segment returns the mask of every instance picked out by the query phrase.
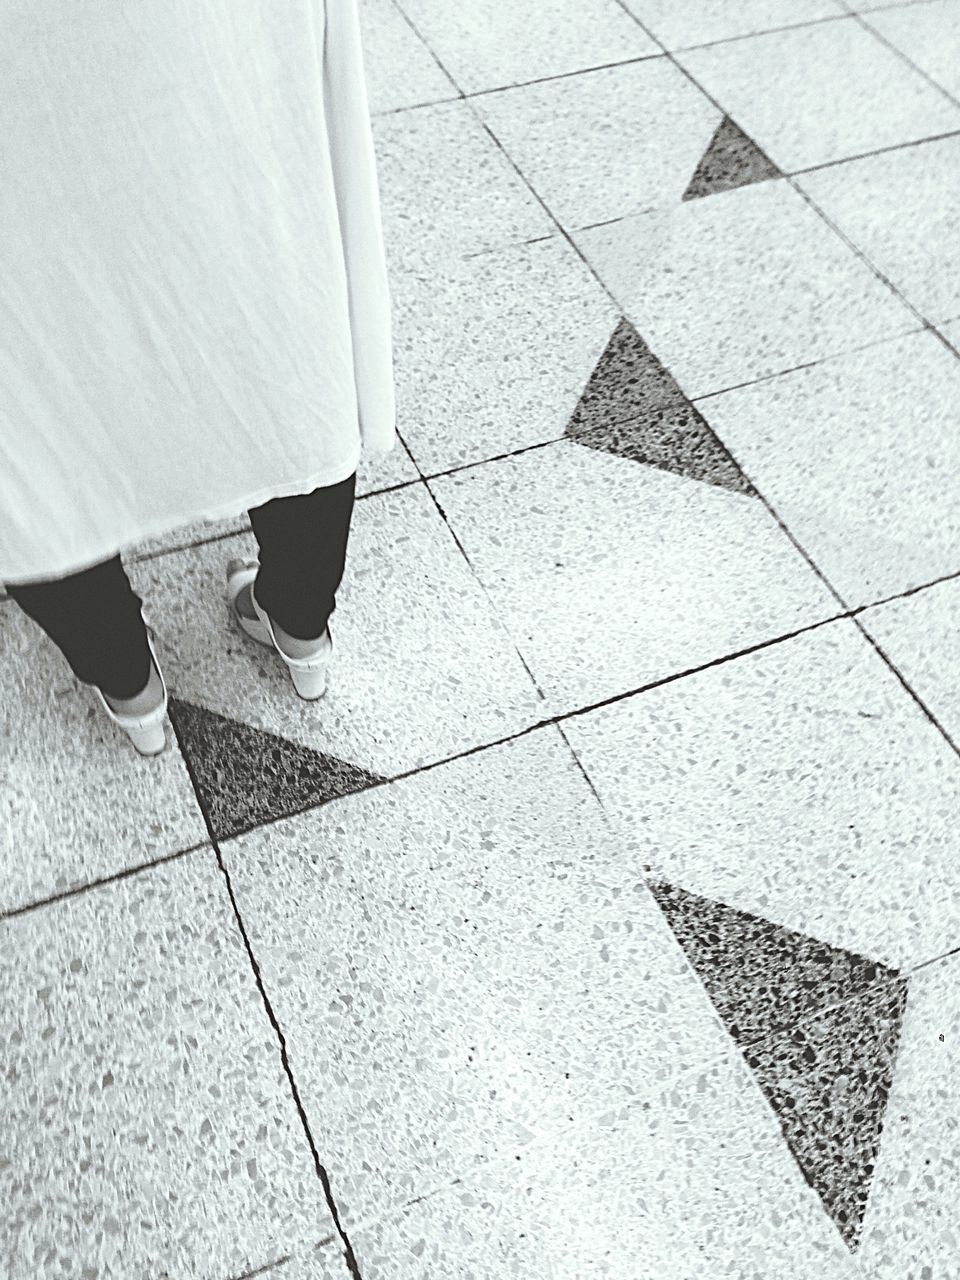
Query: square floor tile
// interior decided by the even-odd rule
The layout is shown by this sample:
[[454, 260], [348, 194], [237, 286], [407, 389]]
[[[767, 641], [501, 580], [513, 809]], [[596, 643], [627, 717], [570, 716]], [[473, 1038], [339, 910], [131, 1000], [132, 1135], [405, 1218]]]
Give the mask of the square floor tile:
[[915, 65], [956, 98], [960, 98], [960, 4], [955, 0], [930, 0], [930, 2], [908, 7], [898, 7], [868, 13], [867, 20], [870, 26], [909, 58]]
[[221, 875], [209, 850], [0, 924], [0, 1042], [4, 1064], [1, 1086], [5, 1152], [0, 1160], [0, 1268], [9, 1280], [70, 1276], [125, 1277], [166, 1274], [217, 1280], [248, 1270], [334, 1229], [280, 1059], [279, 1046], [258, 992]]
[[517, 246], [426, 269], [398, 280], [394, 292], [398, 419], [419, 465], [428, 474], [562, 437], [580, 396], [618, 323], [619, 313], [587, 266], [565, 239], [555, 238], [537, 244]]
[[371, 497], [356, 505], [344, 579], [331, 628], [336, 646], [331, 688], [319, 703], [298, 700], [279, 657], [235, 630], [224, 599], [225, 565], [230, 557], [248, 558], [255, 550], [252, 533], [134, 565], [138, 587], [158, 621], [159, 652], [174, 693], [183, 700], [369, 770], [390, 775], [509, 735], [542, 718], [542, 704], [511, 642], [423, 486], [418, 485]]
[[9, 910], [193, 846], [206, 839], [206, 829], [183, 761], [169, 726], [167, 752], [150, 760], [138, 755], [125, 736], [108, 722], [92, 691], [76, 680], [59, 651], [11, 600], [0, 606], [0, 739], [4, 743], [0, 770], [0, 911]]
[[829, 616], [837, 607], [757, 499], [637, 463], [565, 443], [435, 479], [430, 483], [475, 568], [555, 712], [565, 711], [625, 692]]
[[801, 176], [800, 185], [831, 220], [926, 318], [936, 323], [960, 317], [960, 213], [955, 196], [960, 184], [960, 136], [873, 156]]
[[467, 1176], [455, 1185], [355, 1233], [353, 1243], [364, 1280], [414, 1280], [428, 1274], [487, 1280], [533, 1276], [561, 1280], [719, 1276], [748, 1280], [803, 1280], [819, 1272], [837, 1280], [857, 1280], [860, 1272], [790, 1155], [771, 1113], [743, 1064], [731, 1054], [712, 1070], [689, 1071], [677, 1060], [673, 1080], [650, 1081], [643, 1104], [628, 1108], [610, 1108], [590, 1118], [564, 1139]]
[[570, 230], [646, 209], [679, 202], [722, 116], [713, 105], [668, 59], [660, 58], [479, 96], [472, 103], [559, 222]]
[[615, 0], [544, 0], [520, 6], [505, 5], [498, 0], [473, 0], [469, 6], [452, 5], [446, 0], [403, 0], [404, 7], [418, 30], [460, 86], [467, 93], [559, 75], [616, 62], [658, 54], [660, 49]]
[[861, 624], [955, 742], [960, 742], [960, 578], [954, 578], [906, 596], [866, 610], [859, 617]]
[[685, 0], [681, 5], [675, 0], [625, 0], [626, 6], [666, 48], [678, 49], [839, 16], [846, 12], [837, 0], [739, 0], [735, 5], [726, 0]]
[[373, 122], [387, 259], [391, 268], [404, 268], [423, 260], [450, 257], [554, 234], [557, 228], [466, 102], [454, 102], [376, 118]]
[[541, 1135], [565, 1132], [582, 1112], [644, 1095], [653, 1082], [671, 1077], [677, 1061], [708, 1062], [726, 1051], [727, 1036], [635, 867], [608, 833], [603, 814], [556, 728], [548, 729], [242, 836], [223, 845], [237, 899], [264, 982], [284, 1034], [291, 1065], [344, 1221], [360, 1222], [496, 1157], [510, 1158]]
[[900, 1280], [904, 1277], [953, 1277], [960, 1254], [960, 1180], [956, 1157], [959, 1130], [956, 1101], [960, 1086], [960, 1041], [955, 1030], [960, 1022], [960, 970], [956, 958], [949, 958], [912, 976], [896, 1068], [887, 1108], [887, 1116], [858, 1258], [865, 1274], [874, 1280]]
[[[652, 876], [708, 900], [897, 969], [932, 958], [960, 942], [960, 870], [953, 814], [960, 803], [960, 761], [852, 621], [842, 621], [566, 722], [564, 728], [605, 808]], [[745, 969], [741, 980], [748, 984], [758, 980]]]
[[576, 233], [575, 240], [647, 342], [690, 396], [699, 396], [750, 381], [917, 327], [916, 319], [800, 197], [783, 182], [766, 182]]
[[789, 172], [903, 143], [922, 139], [960, 128], [960, 109], [852, 17], [835, 22], [819, 23], [680, 53], [680, 62], [782, 169]]
[[359, 10], [369, 106], [372, 113], [392, 111], [419, 104], [459, 97], [459, 92], [393, 0], [360, 0]]
[[738, 462], [849, 606], [870, 603], [960, 570], [960, 436], [955, 429], [960, 393], [960, 362], [932, 333], [921, 332], [701, 401], [699, 408]]

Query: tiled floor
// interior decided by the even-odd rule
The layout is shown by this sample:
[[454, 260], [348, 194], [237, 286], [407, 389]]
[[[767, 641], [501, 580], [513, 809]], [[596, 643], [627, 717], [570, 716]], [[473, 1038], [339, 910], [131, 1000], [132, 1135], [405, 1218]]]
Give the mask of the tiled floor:
[[331, 693], [313, 708], [296, 700], [273, 658], [231, 631], [220, 590], [225, 560], [253, 547], [246, 518], [184, 528], [128, 552], [173, 694], [168, 752], [145, 762], [114, 734], [47, 640], [7, 600], [0, 604], [0, 1114], [0, 1275], [11, 1280], [433, 1280], [701, 1280], [960, 1280], [960, 334], [960, 0], [534, 0], [521, 7], [481, 0], [361, 0], [395, 307], [400, 449], [364, 469], [336, 628], [339, 655]]

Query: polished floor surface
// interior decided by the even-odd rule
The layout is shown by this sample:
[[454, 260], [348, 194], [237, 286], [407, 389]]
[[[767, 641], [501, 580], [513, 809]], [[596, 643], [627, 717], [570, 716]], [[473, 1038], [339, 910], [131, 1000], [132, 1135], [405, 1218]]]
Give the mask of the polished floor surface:
[[110, 726], [46, 638], [7, 601], [0, 603], [0, 1274], [12, 1280], [595, 1280], [960, 1280], [960, 0], [529, 0], [361, 0], [393, 288], [401, 448], [362, 474], [329, 696], [314, 706], [296, 700], [278, 660], [231, 629], [221, 591], [226, 560], [254, 546], [243, 520], [181, 530], [128, 553], [173, 695], [166, 754], [142, 761]]

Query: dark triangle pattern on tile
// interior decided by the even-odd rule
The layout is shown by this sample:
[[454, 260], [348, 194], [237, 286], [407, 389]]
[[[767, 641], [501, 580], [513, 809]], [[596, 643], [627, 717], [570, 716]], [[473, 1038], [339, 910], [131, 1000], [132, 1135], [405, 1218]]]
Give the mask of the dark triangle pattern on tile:
[[743, 1053], [778, 1119], [791, 1152], [851, 1251], [858, 1247], [880, 1145], [907, 998], [907, 981], [899, 978], [853, 998], [843, 1004], [806, 1019], [794, 1029], [748, 1046]]
[[578, 444], [744, 494], [755, 494], [745, 476], [693, 404], [629, 322], [622, 317], [592, 373], [565, 430], [565, 436]]
[[730, 1034], [741, 1044], [791, 1026], [810, 1011], [848, 998], [883, 978], [896, 978], [897, 972], [876, 961], [830, 945], [751, 914], [660, 881], [651, 885], [652, 892], [686, 955], [697, 972]]
[[682, 197], [684, 201], [710, 195], [782, 176], [781, 171], [733, 121], [729, 116], [724, 116], [714, 133]]
[[857, 1247], [868, 1198], [894, 1068], [906, 998], [906, 981], [886, 965], [664, 882], [651, 884], [652, 892], [730, 1034], [736, 1040], [779, 1121], [790, 1150], [851, 1250]]
[[353, 793], [385, 781], [382, 777], [333, 757], [179, 699], [170, 699], [169, 713], [182, 749], [190, 765], [198, 795], [208, 814], [215, 838], [224, 839], [251, 829], [266, 821], [296, 813], [314, 805]]

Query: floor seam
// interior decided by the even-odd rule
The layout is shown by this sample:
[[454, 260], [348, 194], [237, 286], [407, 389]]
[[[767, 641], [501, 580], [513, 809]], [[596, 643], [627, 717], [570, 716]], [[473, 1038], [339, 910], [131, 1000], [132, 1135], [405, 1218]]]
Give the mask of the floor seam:
[[321, 1183], [328, 1210], [343, 1248], [343, 1257], [352, 1280], [363, 1280], [350, 1240], [341, 1222], [328, 1173], [322, 1162], [290, 1062], [285, 1036], [270, 999], [238, 904], [230, 875], [189, 754], [180, 738], [174, 721], [174, 731], [209, 834], [209, 839], [232, 906], [236, 922], [266, 1014], [276, 1036], [282, 1065], [314, 1163], [315, 1171]]

